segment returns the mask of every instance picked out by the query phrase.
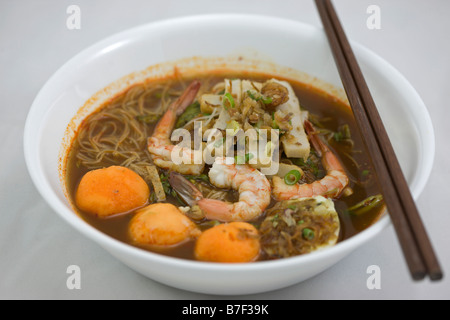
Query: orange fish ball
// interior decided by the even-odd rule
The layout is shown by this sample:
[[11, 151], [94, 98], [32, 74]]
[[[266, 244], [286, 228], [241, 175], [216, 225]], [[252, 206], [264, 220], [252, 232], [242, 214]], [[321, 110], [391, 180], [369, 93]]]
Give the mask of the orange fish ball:
[[129, 229], [130, 236], [135, 243], [147, 245], [166, 246], [179, 244], [189, 239], [196, 238], [202, 233], [193, 222], [187, 217], [174, 205], [167, 203], [156, 203], [148, 206], [139, 210], [130, 222]]
[[99, 217], [104, 218], [121, 213], [125, 213], [143, 206], [147, 204], [150, 193], [150, 190], [146, 182], [135, 172], [127, 168], [119, 166], [110, 166], [110, 167], [90, 171], [83, 176], [76, 191], [75, 199], [77, 207], [86, 212], [97, 215]]
[[260, 249], [259, 235], [257, 229], [251, 224], [244, 222], [231, 222], [218, 225], [203, 232], [196, 242], [195, 251], [195, 255], [198, 260], [214, 262], [248, 262], [255, 261], [259, 255]]

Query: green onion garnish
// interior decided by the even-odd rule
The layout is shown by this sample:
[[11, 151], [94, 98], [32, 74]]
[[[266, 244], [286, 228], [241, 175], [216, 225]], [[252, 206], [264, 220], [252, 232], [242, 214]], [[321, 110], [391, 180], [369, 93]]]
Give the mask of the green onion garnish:
[[347, 209], [347, 212], [353, 215], [360, 215], [372, 209], [377, 207], [383, 203], [383, 197], [380, 193], [376, 195], [367, 197], [367, 198], [353, 206]]
[[272, 103], [273, 99], [271, 97], [267, 97], [261, 96], [260, 99], [264, 104], [268, 104]]
[[279, 216], [280, 215], [276, 214], [272, 217], [271, 221], [274, 228], [276, 228], [279, 222]]
[[253, 100], [257, 101], [261, 101], [265, 104], [269, 104], [272, 103], [273, 99], [270, 97], [266, 97], [262, 95], [261, 95], [258, 97], [257, 97], [249, 90], [247, 90], [247, 95]]
[[198, 175], [184, 175], [185, 178], [189, 180], [198, 180], [206, 182], [210, 182], [208, 175], [204, 174], [200, 174]]
[[315, 235], [314, 231], [312, 229], [308, 228], [304, 228], [302, 231], [302, 235], [305, 240], [310, 240], [314, 239]]
[[300, 179], [301, 177], [301, 173], [297, 170], [291, 170], [285, 175], [284, 179], [285, 183], [289, 185], [293, 185], [297, 183]]
[[234, 99], [230, 93], [228, 92], [224, 94], [222, 102], [223, 107], [226, 109], [229, 108], [226, 105], [225, 101], [228, 101], [228, 105], [232, 107], [230, 108], [234, 108], [235, 107], [235, 103]]
[[252, 153], [248, 153], [244, 155], [246, 156], [236, 155], [235, 158], [235, 164], [244, 164], [249, 162], [254, 156]]
[[253, 100], [258, 101], [258, 98], [249, 90], [247, 90], [247, 93], [249, 97]]

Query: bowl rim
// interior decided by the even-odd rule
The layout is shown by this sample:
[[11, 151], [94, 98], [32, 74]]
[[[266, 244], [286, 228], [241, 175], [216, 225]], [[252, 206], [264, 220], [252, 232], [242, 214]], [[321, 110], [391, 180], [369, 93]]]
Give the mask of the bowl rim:
[[[349, 251], [365, 243], [374, 237], [391, 224], [388, 213], [368, 228], [341, 242], [330, 248], [295, 257], [252, 263], [225, 264], [182, 259], [147, 251], [120, 241], [100, 231], [89, 224], [62, 203], [47, 182], [39, 164], [39, 147], [32, 142], [39, 141], [39, 136], [34, 129], [40, 129], [41, 125], [32, 122], [39, 111], [40, 100], [44, 99], [45, 93], [56, 79], [79, 60], [86, 59], [91, 53], [96, 53], [123, 38], [150, 28], [160, 27], [166, 25], [211, 21], [216, 22], [220, 19], [251, 19], [256, 23], [267, 23], [289, 24], [301, 28], [308, 28], [315, 31], [323, 29], [300, 21], [278, 17], [256, 14], [220, 13], [222, 14], [208, 14], [192, 15], [159, 20], [133, 27], [111, 35], [87, 47], [71, 58], [58, 68], [42, 87], [34, 99], [26, 119], [23, 140], [25, 161], [32, 180], [41, 195], [55, 212], [77, 230], [107, 249], [112, 247], [120, 252], [125, 252], [139, 258], [177, 267], [194, 268], [198, 270], [211, 270], [231, 272], [254, 271], [271, 267], [287, 267], [294, 265], [306, 264], [312, 261], [344, 251]], [[430, 175], [435, 155], [435, 141], [434, 130], [428, 110], [417, 92], [402, 74], [389, 63], [369, 49], [354, 41], [350, 41], [356, 52], [367, 56], [377, 64], [381, 64], [400, 79], [413, 98], [421, 107], [423, 125], [429, 133], [425, 152], [426, 157], [421, 167], [422, 172], [418, 179], [414, 190], [412, 190], [414, 198], [418, 197], [423, 190]]]

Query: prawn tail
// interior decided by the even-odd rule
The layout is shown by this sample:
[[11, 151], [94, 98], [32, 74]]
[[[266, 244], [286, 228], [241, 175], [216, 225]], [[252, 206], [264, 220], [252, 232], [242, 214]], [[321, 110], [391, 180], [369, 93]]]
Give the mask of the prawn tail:
[[175, 112], [177, 116], [181, 115], [184, 111], [194, 100], [200, 88], [201, 84], [201, 82], [197, 80], [193, 80], [190, 84], [184, 91], [182, 95], [168, 107]]
[[200, 208], [205, 214], [206, 218], [210, 220], [229, 221], [231, 216], [232, 216], [231, 211], [230, 204], [219, 200], [203, 198], [197, 203]]
[[154, 130], [152, 137], [165, 140], [164, 143], [169, 145], [169, 138], [171, 134], [177, 118], [177, 116], [181, 115], [184, 111], [194, 100], [198, 92], [201, 85], [200, 81], [194, 80], [185, 90], [180, 97], [170, 104], [167, 110], [158, 122]]
[[198, 190], [196, 186], [187, 179], [181, 174], [173, 171], [169, 173], [168, 181], [172, 188], [179, 196], [185, 203], [192, 207], [197, 204], [197, 202], [203, 199], [203, 195], [200, 190]]
[[327, 171], [338, 170], [344, 173], [346, 173], [340, 161], [337, 156], [320, 137], [310, 121], [306, 120], [304, 123], [306, 132], [307, 132], [311, 143], [319, 156], [322, 160], [324, 167]]
[[322, 154], [327, 152], [330, 150], [329, 149], [326, 145], [320, 138], [317, 134], [317, 132], [314, 127], [312, 123], [308, 120], [305, 120], [304, 125], [305, 130], [308, 135], [310, 141], [317, 153], [319, 157], [322, 157]]

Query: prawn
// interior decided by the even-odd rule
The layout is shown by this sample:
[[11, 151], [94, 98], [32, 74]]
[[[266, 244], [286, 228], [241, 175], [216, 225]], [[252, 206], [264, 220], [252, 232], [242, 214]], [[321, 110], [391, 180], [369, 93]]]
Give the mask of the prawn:
[[[200, 174], [203, 170], [204, 166], [203, 162], [199, 164], [194, 163], [194, 153], [190, 148], [173, 145], [170, 140], [170, 137], [176, 122], [177, 117], [182, 114], [187, 107], [193, 102], [201, 85], [199, 81], [193, 81], [186, 89], [180, 97], [172, 103], [170, 105], [165, 113], [161, 118], [155, 128], [152, 135], [148, 140], [148, 150], [155, 165], [162, 168], [176, 171], [185, 174]], [[191, 160], [187, 163], [175, 164], [172, 160], [173, 151], [175, 151], [179, 154], [182, 154], [181, 158]]]
[[349, 182], [349, 179], [341, 163], [335, 154], [330, 149], [320, 138], [309, 121], [304, 121], [305, 129], [307, 132], [311, 143], [321, 158], [323, 165], [328, 174], [323, 178], [310, 184], [303, 184], [287, 185], [279, 176], [274, 176], [272, 181], [273, 185], [273, 195], [276, 200], [289, 200], [307, 197], [322, 196], [329, 198], [333, 198], [338, 197], [347, 186]]
[[[213, 164], [208, 174], [210, 179], [210, 183], [219, 188], [230, 188], [239, 191], [239, 201], [234, 203], [227, 202], [219, 200], [204, 198], [198, 190], [187, 180], [171, 172], [169, 180], [174, 190], [191, 206], [195, 204], [202, 210], [208, 220], [218, 220], [223, 222], [238, 221], [250, 221], [258, 217], [269, 206], [271, 199], [271, 186], [266, 176], [259, 171], [245, 164], [241, 165], [237, 165], [226, 160], [234, 158], [218, 157]], [[182, 194], [190, 199], [188, 201]]]

